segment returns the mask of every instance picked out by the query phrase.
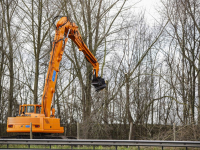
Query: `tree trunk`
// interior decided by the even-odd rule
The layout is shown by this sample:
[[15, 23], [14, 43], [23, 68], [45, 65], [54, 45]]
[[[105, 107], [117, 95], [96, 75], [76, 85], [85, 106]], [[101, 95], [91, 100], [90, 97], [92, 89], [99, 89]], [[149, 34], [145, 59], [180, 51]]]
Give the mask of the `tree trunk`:
[[200, 53], [199, 55], [198, 68], [199, 69], [198, 74], [198, 103], [199, 101], [198, 110], [198, 125], [200, 125]]
[[[38, 41], [34, 41], [34, 45], [35, 59], [35, 75], [34, 90], [34, 104], [37, 104], [38, 102], [38, 85], [39, 69], [39, 59], [41, 47], [41, 31], [42, 15], [42, 0], [39, 0], [38, 3], [38, 23], [37, 36], [37, 40]], [[32, 13], [33, 17], [32, 15], [33, 18], [32, 19], [34, 19], [34, 14], [32, 11], [33, 15]], [[32, 28], [35, 28], [35, 26], [32, 26]], [[33, 31], [33, 35], [34, 33], [34, 29], [32, 29]], [[31, 7], [34, 7], [34, 4], [32, 4], [33, 6]], [[31, 20], [33, 21], [35, 20]], [[36, 43], [37, 42], [37, 45]]]
[[4, 20], [8, 21], [3, 23], [5, 23], [4, 27], [5, 25], [6, 31], [6, 35], [8, 43], [9, 52], [8, 55], [9, 66], [9, 70], [10, 78], [9, 76], [10, 81], [9, 86], [10, 86], [8, 99], [8, 117], [11, 117], [12, 115], [13, 98], [13, 94], [14, 82], [14, 77], [13, 60], [13, 49], [11, 33], [11, 21], [10, 14], [9, 9], [10, 11], [10, 5], [8, 1], [9, 0], [6, 0], [6, 17], [4, 13]]
[[103, 120], [105, 124], [108, 124], [108, 112], [109, 108], [107, 107], [109, 107], [108, 98], [108, 81], [106, 81], [107, 86], [105, 90], [105, 95], [104, 108], [103, 113], [104, 111], [103, 116], [104, 114], [104, 119]]
[[2, 76], [3, 71], [4, 59], [3, 44], [3, 18], [1, 21], [1, 27], [2, 25], [1, 32], [1, 36], [0, 34], [1, 42], [1, 47], [0, 45], [1, 55], [2, 53], [1, 57], [0, 72], [0, 104], [1, 106], [1, 102], [2, 88], [2, 80], [1, 82], [2, 78], [3, 74]]

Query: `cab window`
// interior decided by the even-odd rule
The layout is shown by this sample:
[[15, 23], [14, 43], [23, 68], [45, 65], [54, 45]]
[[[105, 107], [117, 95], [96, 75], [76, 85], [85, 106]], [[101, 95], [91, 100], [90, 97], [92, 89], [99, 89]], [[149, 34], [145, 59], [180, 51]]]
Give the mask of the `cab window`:
[[26, 106], [24, 106], [24, 110], [23, 113], [26, 113]]
[[23, 106], [21, 106], [20, 110], [20, 114], [24, 113], [23, 112]]
[[36, 106], [36, 113], [38, 113], [39, 114], [41, 110], [40, 108], [42, 108], [40, 106]]
[[34, 106], [27, 106], [27, 113], [34, 113]]

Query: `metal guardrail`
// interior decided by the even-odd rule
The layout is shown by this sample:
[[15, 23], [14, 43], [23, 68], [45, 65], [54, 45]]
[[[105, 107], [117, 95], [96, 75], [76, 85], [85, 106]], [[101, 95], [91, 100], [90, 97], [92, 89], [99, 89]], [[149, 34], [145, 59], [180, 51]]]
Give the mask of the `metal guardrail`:
[[140, 148], [140, 146], [147, 146], [152, 147], [150, 146], [157, 147], [162, 147], [162, 149], [165, 147], [183, 147], [187, 149], [189, 147], [200, 147], [200, 142], [198, 141], [164, 141], [138, 140], [80, 140], [62, 139], [0, 139], [0, 145], [7, 145], [7, 148], [9, 148], [8, 146], [11, 144], [16, 144], [20, 145], [22, 144], [29, 145], [29, 149], [30, 147], [30, 145], [49, 145], [51, 150], [51, 145], [70, 145], [72, 150], [73, 148], [73, 146], [93, 146], [93, 149], [95, 149], [95, 146], [115, 146], [116, 150], [118, 147], [119, 146], [137, 146], [139, 150]]

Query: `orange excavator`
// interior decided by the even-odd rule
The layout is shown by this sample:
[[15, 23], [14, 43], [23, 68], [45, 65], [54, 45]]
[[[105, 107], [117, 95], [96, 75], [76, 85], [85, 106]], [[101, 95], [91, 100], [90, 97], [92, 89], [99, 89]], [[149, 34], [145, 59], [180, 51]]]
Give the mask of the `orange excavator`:
[[[80, 49], [78, 50], [83, 52], [88, 62], [90, 62], [93, 67], [93, 75], [92, 84], [96, 90], [96, 91], [100, 91], [106, 87], [105, 80], [98, 76], [99, 64], [97, 60], [93, 55], [85, 44], [78, 30], [78, 26], [74, 23], [70, 22], [67, 17], [61, 17], [61, 19], [57, 22], [55, 35], [52, 48], [47, 75], [41, 103], [41, 105], [35, 104], [28, 104], [20, 105], [19, 110], [19, 116], [13, 117], [8, 117], [7, 122], [7, 132], [11, 132], [26, 133], [30, 132], [31, 127], [33, 133], [40, 133], [38, 134], [47, 133], [63, 133], [64, 131], [63, 127], [60, 126], [60, 118], [55, 118], [55, 108], [51, 108], [53, 95], [55, 91], [55, 88], [57, 77], [59, 70], [59, 66], [64, 50], [64, 49], [69, 37], [76, 45]], [[30, 127], [30, 123], [32, 126]]]

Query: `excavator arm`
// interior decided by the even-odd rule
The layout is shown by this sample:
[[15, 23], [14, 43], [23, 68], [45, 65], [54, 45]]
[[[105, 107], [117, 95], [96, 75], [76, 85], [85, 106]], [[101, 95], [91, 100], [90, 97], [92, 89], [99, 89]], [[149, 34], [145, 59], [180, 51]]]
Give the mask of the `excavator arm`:
[[76, 44], [79, 49], [79, 51], [83, 52], [88, 62], [90, 62], [93, 67], [93, 74], [92, 85], [95, 87], [96, 91], [100, 91], [106, 87], [105, 80], [102, 78], [98, 76], [99, 66], [99, 64], [97, 60], [94, 56], [90, 51], [83, 41], [83, 40], [78, 30], [78, 26], [74, 23], [70, 22], [67, 17], [62, 17], [57, 23], [56, 27], [56, 31], [53, 44], [51, 54], [50, 52], [51, 58], [50, 56], [49, 66], [48, 70], [44, 89], [42, 99], [42, 108], [41, 113], [44, 113], [46, 117], [50, 117], [52, 99], [54, 91], [55, 93], [55, 88], [57, 77], [59, 70], [60, 61], [61, 61], [65, 46], [69, 38]]

